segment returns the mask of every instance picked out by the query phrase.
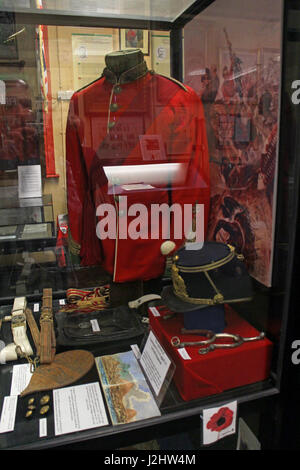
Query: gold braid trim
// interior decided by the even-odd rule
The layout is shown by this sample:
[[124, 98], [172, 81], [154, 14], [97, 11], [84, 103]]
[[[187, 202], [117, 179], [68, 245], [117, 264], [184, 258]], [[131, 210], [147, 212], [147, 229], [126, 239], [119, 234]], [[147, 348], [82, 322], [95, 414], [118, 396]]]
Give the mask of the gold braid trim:
[[89, 313], [89, 312], [107, 309], [109, 307], [110, 297], [110, 288], [109, 284], [104, 286], [98, 287], [91, 290], [68, 289], [66, 293], [67, 301], [67, 305], [61, 307], [59, 311], [62, 312], [70, 312], [79, 311], [83, 313]]
[[189, 300], [189, 298], [183, 278], [180, 276], [179, 271], [176, 265], [174, 264], [173, 263], [171, 270], [171, 274], [173, 285], [173, 287], [175, 295], [183, 300]]
[[179, 81], [174, 78], [164, 74], [160, 73], [156, 73], [155, 71], [151, 70], [150, 73], [153, 74], [159, 75], [175, 83], [179, 86], [185, 91], [187, 92], [188, 90], [184, 85], [183, 83]]
[[[185, 267], [174, 264], [178, 260], [178, 256], [173, 258], [173, 263], [171, 268], [171, 272], [173, 285], [174, 294], [180, 299], [186, 302], [194, 304], [205, 305], [213, 305], [223, 303], [225, 302], [224, 297], [215, 284], [212, 280], [210, 276], [207, 271], [218, 268], [222, 266], [232, 260], [236, 255], [234, 246], [228, 245], [230, 251], [228, 255], [222, 259], [218, 261], [205, 265], [194, 267]], [[216, 293], [213, 298], [203, 299], [205, 298], [195, 298], [189, 297], [186, 286], [184, 280], [180, 275], [179, 272], [188, 273], [199, 273], [203, 272], [204, 274]], [[226, 302], [230, 302], [227, 299]]]
[[76, 255], [80, 255], [81, 245], [75, 241], [72, 237], [70, 230], [68, 232], [68, 242], [69, 250], [72, 254]]

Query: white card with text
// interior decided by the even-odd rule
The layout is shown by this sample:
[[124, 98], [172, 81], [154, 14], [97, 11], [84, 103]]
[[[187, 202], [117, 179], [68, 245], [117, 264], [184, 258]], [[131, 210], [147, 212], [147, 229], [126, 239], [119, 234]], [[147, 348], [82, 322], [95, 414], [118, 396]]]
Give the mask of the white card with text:
[[203, 444], [205, 445], [213, 443], [223, 438], [236, 432], [237, 401], [236, 401], [216, 407], [203, 410]]

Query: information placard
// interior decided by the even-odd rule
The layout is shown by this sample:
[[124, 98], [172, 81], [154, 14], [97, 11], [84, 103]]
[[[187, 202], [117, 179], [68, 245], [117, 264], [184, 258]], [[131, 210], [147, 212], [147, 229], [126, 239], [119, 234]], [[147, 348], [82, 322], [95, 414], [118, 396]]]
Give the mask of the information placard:
[[68, 387], [57, 389], [53, 391], [54, 417], [55, 435], [59, 435], [107, 425], [108, 421], [102, 396], [99, 383], [95, 382], [82, 385]]
[[42, 197], [42, 188], [41, 169], [41, 165], [25, 165], [23, 166], [18, 166], [18, 190], [19, 198], [31, 198]]
[[140, 364], [147, 379], [148, 383], [152, 389], [156, 400], [159, 406], [161, 404], [167, 390], [172, 379], [176, 367], [165, 351], [152, 331], [150, 331], [141, 355]]

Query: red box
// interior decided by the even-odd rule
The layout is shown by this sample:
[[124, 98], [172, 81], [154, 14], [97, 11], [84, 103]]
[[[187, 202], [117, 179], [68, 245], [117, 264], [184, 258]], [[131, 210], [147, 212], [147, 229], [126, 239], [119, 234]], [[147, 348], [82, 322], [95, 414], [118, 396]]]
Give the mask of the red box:
[[[173, 318], [163, 319], [163, 308], [160, 317], [149, 309], [150, 326], [159, 341], [176, 365], [174, 381], [181, 396], [185, 401], [220, 393], [226, 390], [262, 381], [269, 377], [273, 344], [266, 338], [251, 342], [246, 342], [234, 349], [217, 349], [203, 355], [198, 353], [200, 346], [186, 346], [185, 349], [191, 359], [183, 359], [178, 350], [171, 343], [172, 337], [177, 336], [183, 341], [197, 341], [204, 339], [196, 335], [180, 334], [183, 327], [183, 314], [176, 314]], [[238, 334], [245, 338], [257, 336], [261, 333], [241, 317], [230, 307], [226, 305], [226, 325], [225, 332]], [[161, 306], [155, 308], [160, 311]]]

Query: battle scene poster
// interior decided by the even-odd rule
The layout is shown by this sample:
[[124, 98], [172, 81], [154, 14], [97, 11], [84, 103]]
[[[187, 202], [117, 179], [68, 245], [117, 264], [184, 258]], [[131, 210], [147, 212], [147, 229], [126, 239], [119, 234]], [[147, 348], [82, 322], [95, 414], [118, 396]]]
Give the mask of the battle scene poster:
[[280, 53], [276, 50], [245, 51], [233, 48], [226, 30], [224, 28], [224, 47], [220, 51], [219, 67], [213, 66], [205, 68], [201, 80], [201, 96], [205, 111], [210, 160], [211, 190], [211, 203], [207, 239], [228, 243], [236, 247], [237, 252], [242, 253], [249, 272], [253, 277], [266, 286], [271, 287], [273, 240], [273, 230], [275, 218], [275, 204], [278, 128], [278, 112], [280, 73]]

